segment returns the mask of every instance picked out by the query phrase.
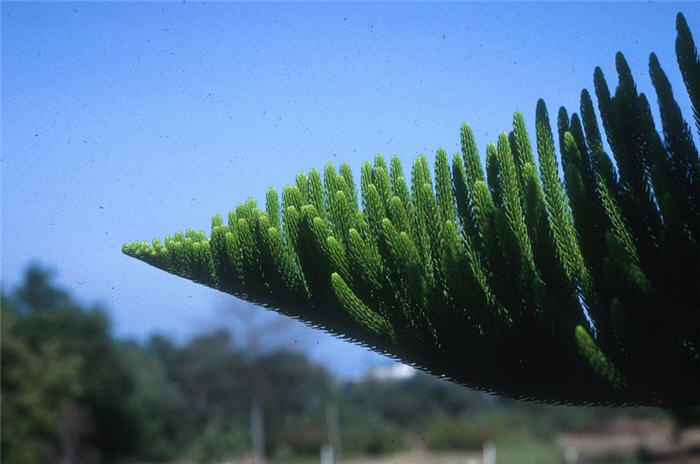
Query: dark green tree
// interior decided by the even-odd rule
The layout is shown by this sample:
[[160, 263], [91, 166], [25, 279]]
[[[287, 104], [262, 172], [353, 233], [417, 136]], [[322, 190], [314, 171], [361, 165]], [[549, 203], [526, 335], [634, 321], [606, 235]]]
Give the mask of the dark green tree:
[[3, 424], [1, 450], [2, 461], [8, 463], [25, 463], [29, 464], [49, 461], [60, 453], [55, 432], [65, 412], [75, 403], [75, 399], [81, 390], [76, 376], [82, 363], [78, 356], [62, 356], [57, 345], [48, 341], [37, 348], [31, 348], [23, 338], [16, 333], [17, 320], [22, 317], [11, 300], [2, 296], [2, 406], [1, 415]]
[[[273, 456], [283, 454], [286, 446], [292, 453], [316, 455], [321, 445], [327, 441], [328, 435], [326, 428], [326, 409], [331, 393], [332, 380], [328, 373], [321, 367], [312, 364], [303, 354], [280, 350], [260, 356], [250, 367], [257, 370], [259, 395], [265, 414], [264, 425], [265, 441], [268, 455]], [[300, 439], [299, 432], [305, 427], [312, 427], [314, 431]]]
[[[52, 282], [52, 272], [33, 265], [26, 272], [24, 281], [13, 294], [3, 298], [2, 382], [3, 408], [3, 461], [16, 462], [74, 460], [89, 456], [109, 462], [133, 452], [136, 443], [131, 420], [127, 408], [127, 400], [132, 390], [132, 379], [121, 359], [118, 347], [111, 338], [108, 320], [103, 310], [98, 307], [85, 308]], [[33, 447], [32, 455], [16, 455], [15, 451]]]
[[163, 361], [150, 350], [132, 341], [121, 344], [122, 359], [127, 369], [132, 374], [134, 387], [126, 405], [130, 413], [130, 423], [137, 440], [133, 456], [152, 462], [160, 462], [180, 458], [187, 450], [187, 441], [192, 438], [186, 433], [190, 431], [190, 418], [196, 412], [189, 408], [185, 396], [180, 388], [169, 376]]
[[[451, 171], [445, 151], [438, 150], [433, 178], [424, 155], [414, 162], [409, 183], [396, 156], [388, 165], [381, 156], [362, 165], [359, 202], [349, 166], [325, 166], [323, 180], [317, 170], [299, 174], [294, 185], [284, 186], [280, 202], [274, 188], [268, 191], [264, 209], [251, 199], [229, 212], [227, 225], [217, 214], [209, 238], [201, 231], [178, 232], [162, 241], [126, 243], [123, 252], [167, 271], [276, 310], [465, 385], [513, 397], [568, 404], [649, 405], [679, 410], [700, 403], [700, 269], [698, 193], [698, 152], [656, 56], [650, 57], [650, 69], [660, 109], [663, 138], [656, 129], [647, 97], [638, 90], [623, 54], [616, 54], [618, 84], [612, 93], [600, 68], [595, 68], [594, 83], [602, 125], [615, 164], [606, 152], [589, 92], [582, 91], [580, 115], [559, 110], [558, 137], [565, 182], [561, 181], [548, 110], [541, 99], [535, 108], [537, 165], [521, 113], [515, 112], [511, 134], [502, 133], [486, 150], [486, 176], [470, 129], [465, 123], [461, 131], [462, 153], [453, 157]], [[689, 28], [679, 13], [677, 57], [697, 118], [699, 107], [698, 58]]]
[[317, 453], [326, 436], [324, 428], [305, 435], [306, 444], [297, 442], [297, 434], [305, 419], [312, 418], [317, 422], [325, 423], [325, 410], [331, 388], [331, 377], [320, 367], [314, 365], [302, 355], [286, 351], [260, 352], [251, 357], [249, 352], [238, 350], [230, 333], [223, 330], [197, 336], [183, 346], [178, 346], [159, 336], [152, 337], [144, 349], [130, 344], [126, 354], [136, 374], [137, 388], [129, 402], [140, 415], [136, 421], [143, 444], [139, 457], [151, 459], [163, 459], [187, 456], [201, 462], [215, 462], [250, 451], [252, 430], [252, 403], [259, 401], [264, 426], [261, 431], [267, 455], [275, 456], [286, 446], [288, 453]]

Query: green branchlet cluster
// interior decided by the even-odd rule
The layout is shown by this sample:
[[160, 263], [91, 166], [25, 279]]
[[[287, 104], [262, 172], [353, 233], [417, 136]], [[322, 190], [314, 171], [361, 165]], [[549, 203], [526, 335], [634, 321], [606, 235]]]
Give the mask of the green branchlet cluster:
[[[594, 72], [595, 92], [606, 138], [615, 162], [606, 154], [590, 94], [583, 89], [579, 114], [559, 109], [557, 124], [564, 183], [559, 177], [554, 138], [545, 104], [541, 99], [535, 108], [537, 165], [522, 114], [515, 112], [512, 131], [487, 146], [485, 174], [470, 126], [461, 125], [461, 151], [450, 160], [444, 150], [438, 150], [432, 175], [424, 155], [414, 161], [409, 180], [395, 155], [388, 165], [381, 155], [361, 166], [359, 201], [351, 169], [347, 164], [298, 174], [295, 184], [285, 186], [280, 197], [270, 187], [263, 209], [252, 198], [229, 213], [227, 222], [214, 215], [210, 236], [191, 230], [149, 242], [126, 243], [123, 252], [167, 271], [276, 310], [461, 383], [513, 397], [568, 404], [637, 404], [679, 408], [700, 402], [700, 256], [697, 240], [700, 229], [699, 155], [656, 55], [651, 55], [648, 69], [657, 94], [663, 137], [656, 130], [646, 95], [638, 92], [623, 54], [616, 54], [619, 82], [612, 95], [600, 68]], [[695, 122], [700, 133], [700, 62], [686, 21], [678, 14], [677, 58], [694, 110]]]

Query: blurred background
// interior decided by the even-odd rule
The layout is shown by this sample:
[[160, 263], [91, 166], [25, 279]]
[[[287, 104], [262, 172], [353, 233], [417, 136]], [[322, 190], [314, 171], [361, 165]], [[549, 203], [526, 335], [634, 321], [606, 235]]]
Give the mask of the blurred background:
[[141, 341], [114, 336], [112, 322], [103, 306], [82, 304], [56, 282], [56, 275], [44, 267], [33, 265], [27, 269], [20, 284], [2, 295], [2, 456], [5, 463], [57, 462], [64, 463], [126, 462], [271, 463], [432, 463], [439, 464], [696, 462], [671, 459], [698, 444], [698, 429], [684, 431], [683, 442], [671, 443], [675, 422], [662, 411], [652, 409], [549, 406], [499, 398], [429, 376], [402, 364], [377, 366], [354, 378], [340, 377], [308, 357], [309, 348], [294, 326], [283, 319], [265, 320], [246, 308], [231, 310], [232, 324], [197, 333], [182, 344], [157, 333]]
[[223, 214], [250, 195], [262, 203], [267, 186], [290, 184], [298, 171], [346, 161], [358, 176], [361, 162], [380, 153], [410, 162], [421, 152], [431, 158], [438, 147], [458, 152], [460, 122], [469, 122], [481, 147], [509, 128], [514, 110], [521, 109], [533, 134], [535, 102], [543, 96], [552, 115], [561, 104], [575, 112], [582, 87], [592, 88], [592, 70], [598, 64], [613, 83], [615, 51], [623, 50], [642, 92], [655, 96], [647, 71], [648, 53], [656, 51], [687, 119], [691, 111], [674, 58], [675, 14], [682, 10], [697, 40], [700, 11], [690, 3], [410, 3], [174, 3], [0, 2], [1, 108], [2, 460], [7, 463], [188, 462], [512, 463], [571, 462], [667, 462], [690, 439], [669, 449], [675, 423], [660, 410], [547, 406], [506, 400], [427, 376], [397, 362], [265, 310], [148, 267], [121, 254], [123, 242], [164, 236], [189, 227], [207, 230], [213, 213]]

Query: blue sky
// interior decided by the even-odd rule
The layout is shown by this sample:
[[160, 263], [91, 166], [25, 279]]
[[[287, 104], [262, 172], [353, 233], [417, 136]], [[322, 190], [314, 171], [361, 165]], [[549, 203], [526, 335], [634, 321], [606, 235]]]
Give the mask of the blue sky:
[[[240, 327], [231, 310], [255, 313], [261, 324], [272, 316], [241, 301], [152, 268], [120, 253], [124, 241], [158, 238], [189, 227], [208, 230], [212, 214], [223, 214], [251, 195], [262, 202], [267, 187], [292, 183], [298, 171], [346, 160], [358, 174], [361, 162], [378, 154], [400, 155], [407, 166], [420, 152], [432, 157], [439, 146], [454, 154], [458, 149], [460, 123], [466, 121], [473, 127], [480, 148], [510, 127], [513, 110], [522, 110], [533, 134], [535, 102], [544, 97], [552, 117], [561, 105], [576, 112], [581, 88], [592, 88], [592, 70], [599, 64], [614, 88], [614, 53], [623, 50], [640, 88], [656, 103], [647, 68], [649, 52], [656, 52], [687, 118], [691, 115], [674, 56], [675, 12], [682, 11], [700, 41], [700, 8], [690, 3], [255, 3], [20, 3], [2, 2], [2, 283], [5, 290], [15, 287], [28, 263], [34, 260], [57, 269], [58, 281], [84, 302], [100, 302], [109, 310], [117, 336], [143, 338], [156, 331], [181, 339], [219, 326]], [[337, 373], [350, 376], [386, 359], [302, 326], [285, 324], [279, 339], [302, 347]]]

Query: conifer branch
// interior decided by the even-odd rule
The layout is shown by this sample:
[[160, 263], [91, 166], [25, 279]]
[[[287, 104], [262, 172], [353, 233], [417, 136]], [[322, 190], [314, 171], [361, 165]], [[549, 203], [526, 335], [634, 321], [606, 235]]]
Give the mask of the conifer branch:
[[[125, 243], [123, 252], [164, 270], [270, 308], [462, 384], [512, 397], [567, 404], [648, 405], [678, 409], [700, 403], [700, 280], [698, 151], [656, 55], [650, 55], [650, 73], [660, 110], [662, 134], [657, 133], [646, 96], [638, 93], [627, 62], [619, 52], [615, 61], [620, 81], [612, 94], [599, 67], [593, 75], [599, 111], [616, 166], [605, 151], [591, 96], [583, 89], [579, 114], [560, 108], [557, 120], [558, 140], [564, 177], [560, 180], [553, 136], [544, 100], [538, 101], [535, 114], [538, 169], [521, 112], [514, 113], [512, 130], [487, 146], [484, 171], [470, 126], [463, 124], [460, 131], [461, 150], [450, 159], [443, 149], [437, 151], [433, 174], [424, 155], [415, 159], [408, 179], [397, 156], [388, 165], [381, 155], [361, 166], [359, 192], [348, 164], [301, 173], [279, 193], [268, 188], [263, 209], [252, 198], [229, 212], [227, 224], [219, 215], [213, 216], [210, 235], [189, 230], [149, 242]], [[685, 19], [679, 14], [676, 47], [679, 65], [698, 120], [700, 85], [697, 53]]]

